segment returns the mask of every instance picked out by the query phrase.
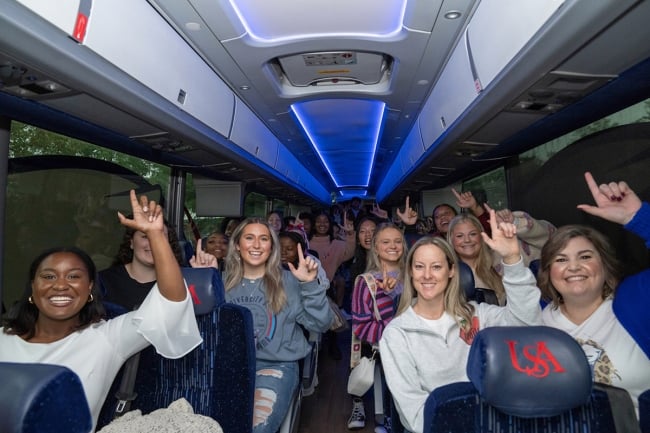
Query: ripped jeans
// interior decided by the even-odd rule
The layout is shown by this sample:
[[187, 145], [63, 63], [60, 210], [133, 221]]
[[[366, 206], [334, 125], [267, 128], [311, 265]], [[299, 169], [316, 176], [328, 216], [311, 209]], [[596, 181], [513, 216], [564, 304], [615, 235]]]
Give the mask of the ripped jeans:
[[257, 359], [256, 365], [255, 394], [253, 420], [253, 433], [277, 433], [292, 403], [292, 397], [298, 384], [298, 377], [299, 367], [297, 361], [267, 361]]

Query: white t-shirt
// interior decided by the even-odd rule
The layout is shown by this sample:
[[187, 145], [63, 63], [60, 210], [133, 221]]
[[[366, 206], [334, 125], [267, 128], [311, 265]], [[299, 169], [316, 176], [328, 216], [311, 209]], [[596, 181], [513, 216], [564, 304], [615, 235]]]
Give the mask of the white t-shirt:
[[72, 334], [61, 340], [51, 343], [30, 343], [18, 336], [5, 334], [0, 327], [0, 362], [15, 362], [53, 364], [68, 367], [80, 377], [93, 418], [93, 430], [107, 394], [118, 371], [127, 358], [151, 344], [155, 346], [158, 353], [168, 358], [180, 358], [202, 343], [189, 295], [183, 302], [172, 302], [162, 296], [155, 285], [138, 310], [131, 312], [108, 321], [102, 321]]
[[577, 325], [565, 317], [559, 308], [549, 305], [542, 311], [542, 318], [544, 325], [555, 327], [566, 332], [579, 342], [586, 354], [593, 371], [594, 381], [611, 385], [626, 389], [631, 394], [638, 415], [638, 398], [641, 392], [650, 388], [650, 360], [617, 319], [612, 310], [612, 300], [605, 300], [591, 316], [581, 324]]

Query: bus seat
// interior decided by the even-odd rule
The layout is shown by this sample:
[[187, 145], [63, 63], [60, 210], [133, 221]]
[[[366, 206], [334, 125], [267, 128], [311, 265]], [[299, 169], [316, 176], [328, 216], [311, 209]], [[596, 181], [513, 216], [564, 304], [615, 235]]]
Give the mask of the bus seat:
[[310, 353], [303, 359], [301, 369], [301, 376], [302, 396], [308, 396], [313, 394], [318, 383], [318, 378], [317, 371], [319, 350], [322, 334], [317, 332], [309, 331], [307, 337], [309, 343], [311, 347]]
[[482, 330], [474, 338], [467, 364], [467, 374], [471, 381], [451, 384], [435, 389], [430, 395], [425, 405], [424, 431], [431, 433], [450, 432], [504, 433], [515, 430], [522, 433], [574, 432], [579, 425], [580, 431], [594, 433], [615, 432], [616, 428], [607, 393], [593, 386], [590, 368], [583, 351], [574, 339], [567, 334], [554, 328], [537, 326], [533, 327], [493, 327]]
[[193, 245], [190, 241], [183, 239], [179, 239], [179, 244], [181, 249], [183, 264], [183, 266], [189, 266], [189, 261], [194, 254], [195, 254], [195, 250]]
[[66, 367], [46, 364], [7, 363], [3, 362], [0, 366], [0, 433], [88, 433], [92, 428], [92, 418], [81, 382], [76, 374]]
[[299, 375], [300, 381], [297, 388], [292, 397], [292, 402], [288, 412], [283, 421], [278, 433], [297, 433], [299, 427], [302, 399], [312, 394], [318, 384], [317, 368], [320, 343], [322, 334], [314, 331], [307, 331], [303, 329], [310, 345], [311, 349], [307, 356], [300, 361]]
[[533, 259], [529, 264], [529, 268], [532, 272], [535, 277], [537, 278], [538, 274], [540, 269], [541, 261], [540, 259]]
[[464, 291], [467, 300], [474, 300], [476, 295], [475, 286], [475, 282], [473, 273], [469, 265], [459, 260], [457, 264], [459, 272], [459, 283], [462, 291]]
[[458, 264], [459, 276], [459, 283], [461, 288], [464, 292], [467, 300], [470, 301], [472, 300], [478, 303], [482, 303], [483, 302], [496, 305], [499, 304], [496, 294], [492, 289], [480, 288], [476, 287], [473, 273], [470, 267], [465, 263], [459, 260]]
[[[255, 353], [253, 323], [250, 311], [243, 307], [225, 302], [225, 292], [219, 271], [212, 268], [181, 268], [192, 298], [198, 326], [203, 340], [201, 345], [181, 359], [166, 359], [157, 354], [152, 346], [142, 350], [134, 389], [137, 395], [130, 410], [139, 409], [145, 414], [163, 407], [182, 397], [189, 401], [196, 413], [209, 416], [218, 421], [225, 433], [249, 433], [252, 427], [255, 374]], [[112, 414], [117, 400], [110, 404]]]
[[638, 400], [639, 406], [640, 425], [642, 433], [650, 433], [650, 390], [647, 390], [640, 395]]

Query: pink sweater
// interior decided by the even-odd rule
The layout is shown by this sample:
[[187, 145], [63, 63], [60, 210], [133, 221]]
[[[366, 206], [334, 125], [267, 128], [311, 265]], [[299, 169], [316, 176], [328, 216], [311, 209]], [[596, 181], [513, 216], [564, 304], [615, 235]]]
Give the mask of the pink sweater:
[[335, 239], [331, 241], [328, 236], [313, 236], [309, 242], [309, 248], [315, 251], [319, 254], [319, 259], [326, 273], [327, 278], [332, 281], [336, 271], [341, 264], [353, 257], [355, 249], [355, 231], [346, 236], [346, 241]]

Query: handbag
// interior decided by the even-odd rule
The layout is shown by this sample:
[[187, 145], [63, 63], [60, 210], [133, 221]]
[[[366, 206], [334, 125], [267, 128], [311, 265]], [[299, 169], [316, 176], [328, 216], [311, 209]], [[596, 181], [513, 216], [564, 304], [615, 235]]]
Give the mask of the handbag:
[[[349, 394], [362, 397], [374, 383], [374, 373], [376, 360], [376, 356], [378, 352], [378, 347], [373, 344], [373, 352], [371, 357], [361, 357], [361, 341], [352, 331], [351, 348], [351, 370], [348, 381], [347, 389]], [[381, 318], [376, 302], [375, 294], [377, 289], [376, 281], [373, 275], [369, 273], [363, 273], [356, 278], [364, 278], [368, 287], [370, 293], [373, 300], [373, 311], [375, 319], [379, 321]]]
[[328, 296], [325, 296], [328, 300], [330, 310], [332, 311], [333, 320], [330, 326], [330, 330], [334, 332], [341, 332], [347, 330], [349, 327], [348, 321], [346, 319], [342, 314], [337, 304]]
[[347, 386], [347, 393], [353, 395], [361, 397], [371, 388], [374, 382], [377, 350], [375, 348], [371, 357], [362, 357], [357, 365], [352, 370], [350, 373]]

